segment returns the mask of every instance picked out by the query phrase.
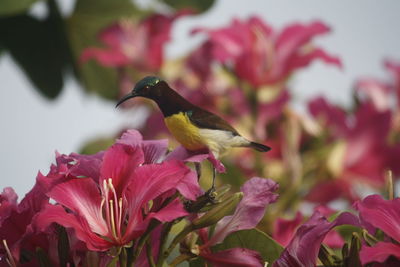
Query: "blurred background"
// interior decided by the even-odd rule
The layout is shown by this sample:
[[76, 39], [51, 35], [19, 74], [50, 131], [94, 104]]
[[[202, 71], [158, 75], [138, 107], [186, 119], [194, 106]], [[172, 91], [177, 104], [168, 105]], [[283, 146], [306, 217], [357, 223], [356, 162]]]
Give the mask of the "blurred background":
[[[195, 28], [214, 29], [228, 27], [235, 18], [245, 22], [254, 15], [279, 32], [292, 23], [308, 24], [318, 20], [330, 28], [330, 32], [312, 39], [314, 45], [320, 47], [341, 60], [341, 68], [315, 60], [304, 69], [300, 69], [286, 82], [290, 87], [291, 107], [300, 114], [307, 114], [307, 101], [321, 94], [332, 103], [351, 109], [353, 102], [353, 87], [360, 78], [371, 77], [382, 80], [389, 80], [391, 76], [383, 66], [384, 59], [400, 60], [400, 24], [398, 19], [399, 1], [356, 0], [348, 2], [307, 0], [302, 2], [261, 0], [257, 1], [223, 0], [207, 1], [158, 1], [136, 1], [120, 0], [112, 2], [106, 0], [46, 1], [27, 0], [17, 4], [12, 0], [0, 3], [0, 89], [1, 131], [0, 145], [1, 151], [0, 170], [1, 174], [0, 187], [12, 186], [21, 198], [33, 186], [38, 170], [46, 174], [55, 158], [55, 151], [67, 154], [83, 150], [94, 151], [93, 146], [105, 147], [108, 139], [118, 135], [125, 128], [141, 128], [152, 108], [145, 101], [120, 109], [115, 109], [116, 100], [134, 85], [136, 81], [145, 75], [154, 73], [166, 77], [177, 77], [167, 68], [176, 68], [165, 63], [188, 55], [203, 43], [208, 34], [190, 34]], [[99, 34], [120, 19], [132, 18], [135, 24], [157, 13], [172, 16], [180, 12], [186, 14], [160, 23], [170, 23], [170, 38], [164, 36], [162, 66], [145, 68], [134, 66], [129, 70], [123, 69], [119, 63], [109, 61], [87, 49], [86, 58], [81, 54], [88, 48], [104, 48], [107, 38], [100, 39]], [[263, 135], [254, 133], [250, 124], [245, 132], [260, 139]], [[218, 113], [223, 114], [228, 111], [222, 109]], [[263, 143], [270, 144], [266, 136]], [[283, 175], [278, 170], [276, 176]]]

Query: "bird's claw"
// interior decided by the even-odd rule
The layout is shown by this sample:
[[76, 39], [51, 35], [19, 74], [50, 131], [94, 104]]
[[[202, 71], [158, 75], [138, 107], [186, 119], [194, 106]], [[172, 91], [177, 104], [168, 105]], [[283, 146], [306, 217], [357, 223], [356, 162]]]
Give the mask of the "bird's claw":
[[215, 204], [217, 202], [216, 197], [217, 197], [217, 193], [215, 187], [211, 187], [204, 195], [210, 203]]

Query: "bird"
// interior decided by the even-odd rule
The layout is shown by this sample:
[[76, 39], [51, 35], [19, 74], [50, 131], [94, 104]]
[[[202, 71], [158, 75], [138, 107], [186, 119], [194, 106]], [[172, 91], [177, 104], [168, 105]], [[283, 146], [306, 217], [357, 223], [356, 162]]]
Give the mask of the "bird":
[[[156, 76], [147, 76], [136, 83], [132, 91], [120, 99], [116, 105], [117, 107], [129, 99], [137, 97], [143, 97], [154, 101], [158, 106], [163, 114], [165, 124], [170, 132], [181, 145], [190, 151], [195, 151], [207, 149], [217, 158], [223, 155], [229, 149], [235, 147], [249, 147], [261, 152], [266, 152], [272, 149], [268, 146], [254, 142], [247, 139], [241, 135], [226, 121], [217, 115], [193, 104], [183, 97], [170, 87], [166, 81]], [[215, 181], [216, 171], [214, 167], [212, 186], [208, 192], [215, 190]]]

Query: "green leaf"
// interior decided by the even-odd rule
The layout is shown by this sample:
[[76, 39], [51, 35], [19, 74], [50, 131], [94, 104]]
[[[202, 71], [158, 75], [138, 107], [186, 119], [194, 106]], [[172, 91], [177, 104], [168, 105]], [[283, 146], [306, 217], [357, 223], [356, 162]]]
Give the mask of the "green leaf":
[[0, 35], [2, 38], [0, 42], [0, 46], [4, 47], [11, 55], [15, 61], [22, 69], [38, 90], [45, 96], [52, 99], [56, 97], [61, 91], [63, 84], [63, 80], [62, 69], [65, 64], [65, 58], [60, 50], [59, 37], [56, 33], [57, 29], [54, 28], [54, 24], [50, 23], [50, 20], [41, 21], [27, 15], [16, 16], [0, 19]]
[[1, 4], [0, 5], [0, 16], [6, 16], [15, 15], [20, 13], [24, 13], [32, 4], [38, 1], [39, 0], [2, 0]]
[[212, 7], [215, 1], [213, 0], [160, 0], [163, 2], [173, 8], [178, 10], [183, 9], [188, 9], [193, 11], [197, 13], [201, 13], [206, 11]]
[[271, 266], [274, 261], [278, 259], [284, 248], [272, 238], [263, 232], [257, 229], [252, 229], [250, 230], [243, 230], [233, 233], [226, 237], [222, 244], [218, 244], [212, 248], [215, 252], [232, 248], [239, 247], [254, 250], [259, 252], [264, 262], [268, 262], [270, 264], [267, 266]]
[[[99, 32], [112, 23], [122, 18], [143, 15], [129, 0], [78, 0], [76, 4], [73, 14], [67, 21], [68, 31], [73, 54], [76, 62], [79, 62], [80, 55], [85, 48], [94, 46], [101, 47], [101, 43], [97, 39]], [[117, 71], [114, 69], [103, 67], [93, 61], [83, 64], [77, 63], [78, 72], [82, 83], [88, 91], [95, 92], [101, 96], [110, 99], [116, 99], [119, 88], [117, 80]]]

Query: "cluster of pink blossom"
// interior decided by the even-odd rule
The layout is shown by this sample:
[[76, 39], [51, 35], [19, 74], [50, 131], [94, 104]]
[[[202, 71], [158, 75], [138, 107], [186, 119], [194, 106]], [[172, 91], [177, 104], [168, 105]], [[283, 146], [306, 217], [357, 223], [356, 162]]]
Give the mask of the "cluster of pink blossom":
[[[186, 261], [196, 264], [219, 266], [264, 266], [265, 262], [277, 267], [316, 266], [400, 266], [400, 199], [393, 196], [393, 183], [400, 174], [398, 159], [400, 154], [400, 65], [390, 60], [384, 64], [393, 75], [393, 79], [384, 81], [372, 78], [360, 79], [355, 85], [353, 106], [346, 108], [330, 103], [321, 96], [308, 102], [308, 114], [300, 115], [291, 105], [291, 76], [317, 60], [341, 68], [341, 60], [314, 44], [313, 39], [330, 31], [328, 26], [318, 20], [308, 24], [295, 23], [279, 31], [255, 16], [243, 21], [235, 18], [229, 26], [216, 29], [194, 29], [193, 34], [204, 34], [204, 41], [185, 57], [165, 61], [163, 49], [170, 36], [172, 25], [184, 12], [172, 16], [156, 14], [139, 21], [122, 20], [105, 29], [98, 35], [105, 48], [89, 47], [82, 52], [81, 61], [95, 60], [101, 65], [118, 69], [121, 88], [118, 95], [125, 95], [139, 78], [148, 73], [161, 75], [181, 94], [192, 102], [214, 112], [221, 114], [240, 132], [272, 146], [272, 151], [263, 155], [247, 150], [232, 151], [224, 160], [227, 172], [219, 178], [234, 186], [230, 193], [219, 188], [217, 203], [207, 203], [189, 162], [201, 162], [207, 159], [222, 172], [225, 167], [210, 154], [193, 154], [180, 147], [169, 153], [166, 140], [143, 140], [139, 132], [132, 130], [126, 132], [108, 149], [93, 155], [57, 155], [55, 164], [47, 175], [38, 174], [36, 185], [18, 205], [14, 190], [6, 188], [0, 196], [0, 266], [133, 266], [161, 266], [166, 260], [173, 265]], [[149, 105], [149, 116], [142, 132], [147, 139], [166, 135], [160, 112], [152, 110]], [[387, 200], [377, 193], [363, 198], [357, 187], [367, 186], [381, 194], [390, 193]], [[339, 199], [346, 200], [345, 212], [333, 210], [329, 205]], [[301, 208], [310, 202], [314, 207], [311, 217]], [[385, 174], [389, 169], [393, 175]]]

